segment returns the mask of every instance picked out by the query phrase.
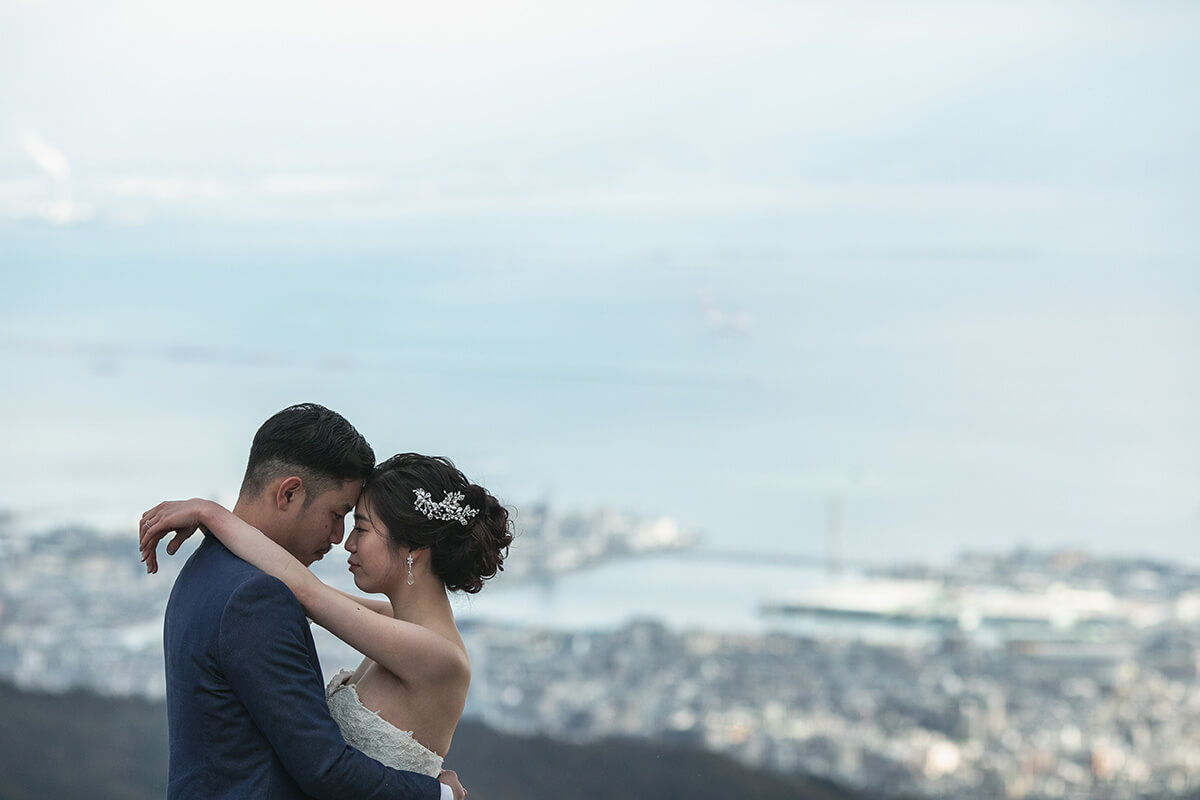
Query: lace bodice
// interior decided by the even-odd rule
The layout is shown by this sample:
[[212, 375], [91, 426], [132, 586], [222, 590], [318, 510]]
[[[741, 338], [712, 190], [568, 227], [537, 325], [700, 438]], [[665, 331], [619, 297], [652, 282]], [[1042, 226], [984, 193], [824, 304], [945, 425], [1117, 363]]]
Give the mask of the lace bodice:
[[421, 773], [436, 778], [442, 770], [443, 758], [417, 742], [410, 731], [400, 730], [363, 705], [353, 684], [347, 682], [353, 673], [342, 669], [330, 682], [325, 690], [331, 715], [338, 725], [347, 744], [389, 767]]

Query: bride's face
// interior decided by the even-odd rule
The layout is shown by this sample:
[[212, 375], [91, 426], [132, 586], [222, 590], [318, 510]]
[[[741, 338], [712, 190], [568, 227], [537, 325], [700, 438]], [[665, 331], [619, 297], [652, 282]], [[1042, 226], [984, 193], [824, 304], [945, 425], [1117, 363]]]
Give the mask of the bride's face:
[[372, 515], [369, 500], [363, 497], [354, 513], [354, 526], [346, 540], [345, 547], [349, 554], [348, 563], [356, 585], [362, 591], [372, 593], [384, 593], [406, 574], [403, 556], [389, 547], [387, 530]]

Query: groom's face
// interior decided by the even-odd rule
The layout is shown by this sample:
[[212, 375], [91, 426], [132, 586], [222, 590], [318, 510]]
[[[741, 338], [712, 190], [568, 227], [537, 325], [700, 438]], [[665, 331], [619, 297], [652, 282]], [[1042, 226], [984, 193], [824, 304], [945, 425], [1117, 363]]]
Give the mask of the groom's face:
[[357, 502], [361, 487], [361, 481], [351, 480], [307, 500], [292, 522], [287, 544], [281, 543], [299, 560], [308, 566], [319, 560], [334, 546], [341, 542], [345, 533], [345, 518]]

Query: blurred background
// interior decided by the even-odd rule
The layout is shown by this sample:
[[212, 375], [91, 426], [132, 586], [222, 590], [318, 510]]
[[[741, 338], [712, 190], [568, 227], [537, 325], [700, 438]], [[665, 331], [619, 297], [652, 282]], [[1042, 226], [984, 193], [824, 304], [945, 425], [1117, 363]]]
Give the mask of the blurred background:
[[[26, 686], [156, 695], [154, 669], [112, 686], [33, 633], [74, 624], [53, 616], [62, 592], [111, 591], [128, 568], [129, 606], [95, 636], [152, 664], [169, 576], [134, 575], [133, 522], [161, 499], [201, 495], [232, 503], [256, 427], [274, 411], [303, 400], [345, 413], [384, 458], [396, 451], [445, 454], [516, 509], [520, 536], [507, 575], [476, 598], [458, 601], [463, 624], [479, 625], [480, 652], [504, 636], [829, 636], [910, 653], [945, 643], [944, 622], [1011, 618], [1022, 601], [1056, 634], [1070, 628], [1051, 609], [1126, 632], [1074, 634], [1072, 640], [1124, 645], [1116, 665], [1142, 663], [1146, 640], [1169, 630], [1185, 643], [1200, 583], [1200, 7], [1190, 2], [214, 2], [0, 0], [0, 530], [4, 675]], [[675, 707], [660, 726], [551, 723], [541, 716], [520, 729], [582, 740], [609, 732], [658, 737], [666, 730], [779, 774], [820, 774], [873, 792], [892, 783], [918, 795], [985, 785], [983, 733], [942, 732], [936, 724], [880, 732], [878, 750], [931, 729], [957, 749], [924, 749], [910, 786], [871, 764], [812, 752], [805, 724], [827, 731], [800, 699], [732, 721]], [[1051, 795], [1115, 776], [1144, 788], [1137, 733], [1112, 734], [1124, 755], [1101, 757], [1084, 730], [1041, 761], [1023, 754], [995, 796]], [[530, 705], [496, 677], [477, 714], [496, 725]], [[1008, 655], [1030, 633], [965, 644]], [[1179, 770], [1164, 792], [1200, 786], [1200, 763]], [[949, 596], [982, 585], [1009, 593], [1007, 601]], [[94, 556], [89, 579], [65, 541]], [[1159, 616], [1136, 616], [1121, 603], [1158, 604]], [[329, 580], [341, 580], [337, 551], [324, 564]], [[1051, 591], [1107, 592], [1068, 602]]]

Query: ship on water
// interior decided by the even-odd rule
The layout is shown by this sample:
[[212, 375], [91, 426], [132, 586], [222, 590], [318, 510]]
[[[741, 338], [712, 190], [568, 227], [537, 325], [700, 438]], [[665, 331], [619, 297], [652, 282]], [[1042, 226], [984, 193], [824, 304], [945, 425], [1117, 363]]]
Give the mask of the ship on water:
[[1054, 581], [1038, 588], [968, 583], [940, 578], [861, 577], [839, 578], [796, 596], [769, 599], [760, 604], [760, 612], [770, 617], [858, 624], [880, 624], [905, 628], [914, 627], [996, 638], [1001, 642], [1056, 639], [1099, 640], [1119, 630], [1143, 629], [1188, 614], [1188, 602], [1174, 602], [1167, 598], [1119, 596], [1107, 588], [1081, 587]]

